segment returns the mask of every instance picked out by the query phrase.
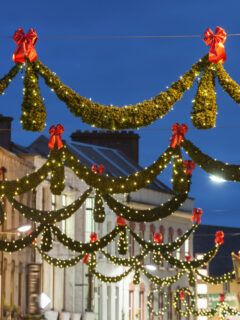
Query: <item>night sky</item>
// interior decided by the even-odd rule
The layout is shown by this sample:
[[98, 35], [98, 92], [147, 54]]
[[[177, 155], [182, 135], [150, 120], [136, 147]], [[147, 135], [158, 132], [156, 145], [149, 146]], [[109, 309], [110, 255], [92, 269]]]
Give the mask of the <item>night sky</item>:
[[[240, 33], [239, 13], [240, 9], [240, 2], [235, 0], [203, 1], [122, 0], [118, 1], [110, 0], [70, 1], [24, 1], [16, 3], [7, 1], [1, 2], [1, 30], [0, 35], [1, 49], [0, 53], [1, 75], [6, 74], [13, 65], [12, 56], [16, 46], [11, 37], [20, 26], [27, 32], [31, 27], [35, 28], [39, 38], [36, 48], [40, 60], [59, 76], [62, 81], [74, 89], [81, 95], [103, 104], [125, 105], [137, 103], [155, 96], [183, 74], [191, 65], [208, 52], [208, 48], [200, 38], [104, 39], [68, 39], [60, 37], [88, 36], [169, 35], [203, 34], [208, 26], [215, 30], [218, 25], [224, 28], [228, 34]], [[197, 88], [197, 83], [174, 107], [165, 117], [146, 128], [140, 129], [140, 163], [144, 166], [151, 164], [167, 147], [172, 125], [176, 122], [181, 123], [185, 122], [189, 127], [187, 138], [192, 141], [204, 152], [220, 160], [240, 165], [239, 139], [240, 123], [240, 107], [217, 85], [216, 90], [219, 110], [216, 129], [201, 131], [194, 129], [190, 121], [191, 103]], [[194, 173], [191, 195], [195, 198], [195, 206], [203, 208], [204, 212], [203, 223], [240, 227], [239, 197], [240, 191], [240, 184], [231, 182], [216, 184], [209, 180], [209, 175], [198, 168]], [[70, 134], [77, 129], [92, 129], [70, 113], [65, 105], [57, 99], [54, 93], [40, 81], [41, 92], [44, 97], [48, 115], [46, 130], [53, 124], [62, 123], [65, 129], [64, 139], [69, 139]], [[22, 81], [20, 73], [0, 99], [2, 115], [14, 116], [13, 129], [20, 129], [19, 117], [21, 113], [22, 91]], [[240, 83], [240, 69], [239, 62], [240, 36], [227, 38], [226, 46], [227, 59], [224, 66], [234, 80]], [[29, 145], [40, 134], [15, 130], [12, 135], [14, 141], [22, 145]], [[159, 178], [170, 187], [171, 169], [170, 167]], [[46, 37], [56, 37], [51, 39]]]

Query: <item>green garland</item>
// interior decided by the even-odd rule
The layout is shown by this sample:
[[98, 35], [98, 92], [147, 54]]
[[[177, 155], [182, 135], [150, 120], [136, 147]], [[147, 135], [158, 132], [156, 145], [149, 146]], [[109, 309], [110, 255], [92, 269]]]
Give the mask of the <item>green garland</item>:
[[218, 79], [219, 84], [220, 84], [225, 92], [229, 94], [229, 95], [235, 102], [239, 104], [240, 102], [240, 88], [238, 84], [232, 79], [231, 78], [227, 72], [226, 72], [221, 63], [217, 63], [215, 67], [215, 72]]
[[[147, 307], [149, 311], [150, 314], [152, 314], [157, 317], [164, 316], [165, 313], [167, 312], [169, 304], [168, 296], [166, 292], [165, 292], [161, 289], [155, 287], [155, 288], [151, 290], [147, 298]], [[164, 297], [164, 305], [162, 309], [158, 311], [155, 311], [152, 306], [152, 302], [154, 295], [154, 293], [162, 293]]]
[[140, 263], [138, 262], [140, 262], [146, 258], [149, 252], [148, 250], [144, 250], [141, 254], [134, 256], [130, 258], [122, 258], [116, 257], [110, 254], [103, 250], [100, 251], [105, 255], [105, 257], [115, 264], [120, 266], [124, 266], [127, 267], [132, 266], [134, 267]]
[[184, 167], [183, 164], [183, 160], [181, 151], [180, 147], [176, 146], [174, 150], [173, 164], [172, 171], [172, 181], [173, 191], [178, 194], [186, 194], [186, 192], [189, 192], [189, 188], [190, 188], [189, 184], [189, 180]]
[[134, 238], [144, 249], [150, 250], [154, 252], [156, 251], [162, 253], [168, 254], [168, 253], [176, 250], [179, 249], [190, 236], [198, 226], [197, 224], [194, 224], [190, 229], [185, 232], [182, 236], [175, 239], [176, 240], [171, 243], [165, 244], [159, 244], [151, 241], [147, 241], [143, 239], [132, 230], [128, 227], [127, 227]]
[[189, 261], [183, 261], [175, 258], [168, 253], [163, 252], [162, 254], [165, 260], [170, 264], [175, 267], [180, 269], [189, 270], [196, 269], [204, 265], [212, 260], [218, 251], [218, 250], [220, 246], [219, 244], [216, 244], [214, 248], [207, 253], [202, 256], [204, 257], [200, 259], [196, 259]]
[[135, 285], [139, 285], [141, 280], [140, 275], [140, 267], [139, 267], [135, 269], [133, 280], [133, 284]]
[[20, 63], [16, 63], [18, 64], [15, 64], [5, 76], [1, 79], [0, 80], [0, 95], [2, 95], [5, 90], [8, 86], [12, 80], [18, 73], [20, 69], [21, 67], [22, 69], [22, 64]]
[[69, 109], [76, 117], [80, 117], [82, 121], [90, 125], [100, 128], [112, 130], [118, 129], [138, 128], [146, 126], [163, 116], [172, 108], [175, 103], [181, 99], [185, 91], [189, 90], [192, 86], [195, 79], [204, 68], [209, 64], [208, 59], [208, 55], [206, 55], [192, 66], [191, 70], [186, 72], [179, 80], [173, 83], [169, 89], [164, 92], [162, 92], [154, 98], [134, 105], [119, 108], [117, 107], [106, 106], [99, 104], [80, 96], [69, 87], [63, 84], [56, 75], [55, 75], [37, 59], [32, 63], [34, 70], [44, 79], [46, 84], [53, 90], [61, 101], [65, 102]]
[[50, 188], [51, 192], [56, 195], [61, 195], [61, 194], [65, 187], [65, 178], [64, 174], [65, 172], [64, 167], [64, 163], [65, 159], [62, 152], [55, 147], [51, 152], [50, 156], [51, 168]]
[[205, 276], [201, 274], [198, 270], [195, 270], [196, 274], [201, 277], [201, 279], [205, 282], [212, 284], [220, 284], [228, 282], [233, 280], [233, 278], [235, 275], [235, 271], [229, 272], [221, 276]]
[[47, 116], [44, 103], [39, 91], [38, 82], [38, 78], [32, 67], [32, 65], [27, 58], [26, 63], [26, 70], [24, 80], [24, 85], [23, 94], [24, 96], [22, 104], [22, 114], [20, 118], [21, 124], [22, 122], [23, 129], [31, 131], [41, 131], [44, 129], [46, 116]]
[[105, 176], [98, 175], [98, 174], [93, 172], [88, 168], [81, 164], [81, 162], [64, 146], [61, 150], [65, 155], [66, 165], [73, 170], [73, 171], [79, 179], [83, 179], [87, 184], [101, 191], [101, 193], [127, 193], [135, 191], [140, 189], [151, 183], [164, 169], [170, 161], [173, 153], [173, 149], [169, 147], [166, 150], [158, 159], [158, 160], [148, 167], [139, 172], [134, 173], [136, 174], [131, 174], [123, 178], [116, 178]]
[[198, 88], [197, 93], [194, 100], [193, 107], [192, 117], [191, 117], [193, 125], [198, 129], [209, 129], [215, 127], [217, 111], [216, 99], [215, 86], [215, 76], [213, 70], [213, 64], [209, 64], [206, 68], [200, 80]]
[[150, 273], [142, 266], [141, 265], [141, 270], [146, 277], [153, 283], [156, 285], [163, 287], [164, 286], [169, 286], [177, 281], [184, 275], [185, 271], [181, 271], [176, 274], [176, 275], [169, 277], [162, 277], [154, 276]]
[[51, 171], [50, 168], [50, 163], [48, 160], [40, 169], [19, 179], [11, 181], [0, 181], [0, 196], [3, 197], [5, 196], [10, 197], [22, 194], [34, 189], [49, 175]]
[[3, 207], [1, 200], [0, 203], [0, 225], [2, 225], [6, 219], [6, 214]]
[[105, 211], [103, 202], [100, 194], [99, 191], [96, 191], [95, 200], [94, 205], [95, 203], [93, 215], [95, 223], [103, 223], [105, 219]]
[[184, 139], [183, 143], [182, 141], [182, 146], [191, 159], [197, 164], [198, 164], [200, 168], [209, 173], [221, 177], [226, 180], [231, 181], [240, 182], [240, 166], [238, 165], [228, 165], [228, 164], [221, 161], [216, 160], [205, 154], [201, 152], [201, 150], [196, 147], [193, 143], [186, 139]]
[[120, 231], [119, 235], [118, 246], [118, 253], [121, 255], [125, 255], [128, 251], [128, 243], [126, 231], [126, 226], [119, 226]]
[[55, 226], [52, 226], [52, 230], [53, 234], [57, 237], [58, 241], [60, 242], [66, 247], [73, 251], [84, 253], [92, 253], [101, 249], [108, 245], [119, 233], [122, 229], [118, 226], [117, 225], [112, 231], [95, 242], [89, 243], [85, 243], [77, 241], [75, 241], [68, 237], [60, 231], [60, 229]]
[[93, 268], [91, 268], [88, 264], [89, 270], [96, 278], [98, 278], [101, 282], [110, 283], [116, 283], [120, 281], [127, 276], [133, 271], [133, 267], [127, 270], [120, 275], [114, 276], [106, 276], [100, 273]]
[[49, 224], [53, 222], [55, 223], [69, 218], [71, 216], [80, 208], [90, 194], [92, 190], [93, 189], [89, 188], [76, 200], [74, 202], [67, 206], [57, 210], [45, 211], [32, 208], [29, 207], [21, 203], [14, 199], [9, 197], [9, 200], [13, 207], [17, 210], [26, 218], [30, 220], [35, 222], [39, 222], [45, 224]]
[[35, 238], [39, 237], [38, 236], [42, 231], [44, 227], [45, 226], [41, 225], [35, 229], [32, 233], [28, 235], [23, 238], [16, 240], [9, 241], [5, 240], [0, 240], [0, 251], [10, 252], [14, 252], [19, 251], [32, 244]]
[[49, 264], [56, 266], [54, 267], [62, 268], [66, 268], [74, 266], [80, 261], [81, 261], [84, 256], [84, 254], [78, 256], [70, 259], [64, 259], [54, 258], [44, 253], [39, 247], [35, 246], [36, 250], [37, 249], [41, 256], [43, 260], [44, 260]]
[[53, 247], [53, 242], [51, 228], [50, 226], [44, 226], [44, 227], [41, 240], [41, 250], [45, 252], [46, 252], [50, 251]]
[[150, 222], [165, 218], [165, 217], [169, 216], [173, 213], [180, 208], [187, 198], [190, 188], [191, 182], [189, 180], [185, 190], [186, 191], [182, 190], [183, 193], [178, 195], [174, 195], [171, 199], [157, 207], [150, 209], [135, 209], [121, 203], [108, 194], [102, 194], [103, 199], [107, 204], [110, 209], [118, 215], [130, 221], [139, 222]]

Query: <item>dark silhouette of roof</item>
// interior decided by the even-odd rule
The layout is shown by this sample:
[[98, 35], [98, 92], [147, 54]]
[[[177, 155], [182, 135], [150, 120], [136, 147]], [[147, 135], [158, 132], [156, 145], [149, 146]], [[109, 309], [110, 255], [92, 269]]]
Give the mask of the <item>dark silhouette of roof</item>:
[[213, 259], [209, 264], [209, 275], [214, 276], [220, 276], [227, 272], [233, 271], [233, 266], [232, 262], [231, 253], [234, 252], [237, 254], [240, 249], [240, 228], [235, 228], [219, 226], [204, 225], [200, 225], [196, 230], [194, 234], [193, 241], [193, 246], [194, 256], [197, 254], [207, 253], [209, 251], [214, 247], [215, 243], [215, 233], [220, 230], [224, 232], [224, 244], [221, 245], [219, 251]]

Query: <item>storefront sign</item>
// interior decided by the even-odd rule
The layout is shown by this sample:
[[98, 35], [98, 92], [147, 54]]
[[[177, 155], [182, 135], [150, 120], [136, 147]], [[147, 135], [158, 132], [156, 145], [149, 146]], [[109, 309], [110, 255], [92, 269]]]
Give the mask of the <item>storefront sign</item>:
[[27, 267], [27, 314], [30, 315], [36, 315], [40, 314], [39, 296], [41, 292], [41, 264], [29, 264]]

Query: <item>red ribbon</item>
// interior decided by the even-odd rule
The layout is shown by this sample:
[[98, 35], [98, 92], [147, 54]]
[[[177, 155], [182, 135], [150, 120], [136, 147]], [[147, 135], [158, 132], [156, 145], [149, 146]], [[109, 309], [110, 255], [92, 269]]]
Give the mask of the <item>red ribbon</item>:
[[219, 294], [219, 302], [224, 302], [225, 300], [225, 295], [223, 294]]
[[104, 170], [105, 169], [103, 164], [100, 164], [99, 167], [95, 164], [96, 165], [92, 165], [92, 169], [91, 167], [92, 172], [95, 172], [101, 175], [103, 174]]
[[185, 255], [185, 258], [188, 262], [191, 261], [192, 257], [191, 255]]
[[171, 144], [169, 145], [173, 148], [177, 147], [176, 146], [176, 145], [180, 146], [184, 136], [184, 134], [186, 134], [188, 130], [188, 126], [184, 123], [185, 124], [180, 125], [176, 122], [172, 127], [172, 132], [173, 134], [171, 138], [170, 137]]
[[23, 29], [19, 28], [15, 33], [13, 38], [17, 45], [17, 47], [14, 53], [12, 58], [15, 63], [19, 63], [17, 62], [24, 63], [25, 61], [25, 57], [27, 57], [31, 63], [37, 58], [37, 54], [35, 49], [34, 47], [38, 39], [37, 35], [34, 29], [30, 29], [28, 33], [25, 36]]
[[193, 160], [186, 160], [183, 162], [184, 168], [185, 166], [185, 171], [187, 176], [190, 175], [192, 175], [192, 169], [193, 171], [196, 167], [196, 166]]
[[217, 231], [215, 235], [215, 243], [218, 244], [223, 244], [224, 242], [223, 237], [224, 239], [224, 232], [222, 231]]
[[179, 292], [180, 300], [184, 300], [185, 298], [185, 292], [186, 291], [182, 290]]
[[61, 136], [64, 132], [64, 127], [60, 124], [59, 124], [55, 127], [53, 124], [49, 130], [49, 135], [50, 133], [51, 137], [49, 141], [48, 147], [53, 150], [54, 149], [55, 141], [57, 144], [58, 149], [61, 149], [63, 146], [62, 139], [61, 141]]
[[[90, 242], [92, 243], [96, 241], [97, 241], [97, 234], [95, 233], [91, 233], [90, 236]], [[87, 264], [89, 260], [90, 256], [90, 254], [88, 254], [84, 256], [83, 263]]]
[[125, 226], [126, 224], [125, 219], [123, 217], [117, 216], [117, 224], [120, 226]]
[[226, 60], [226, 55], [225, 51], [224, 44], [226, 40], [226, 36], [227, 36], [226, 32], [223, 28], [217, 27], [215, 31], [215, 36], [213, 32], [209, 27], [206, 31], [205, 31], [203, 39], [207, 46], [210, 46], [209, 53], [209, 61], [215, 63], [215, 64], [219, 62], [223, 64]]
[[161, 238], [163, 238], [161, 233], [154, 233], [153, 235], [153, 239], [155, 243], [161, 243], [159, 244], [163, 243], [163, 239]]
[[191, 220], [192, 222], [196, 221], [197, 224], [200, 224], [201, 222], [201, 215], [203, 214], [203, 210], [200, 208], [195, 208], [192, 210], [193, 216], [192, 215]]

